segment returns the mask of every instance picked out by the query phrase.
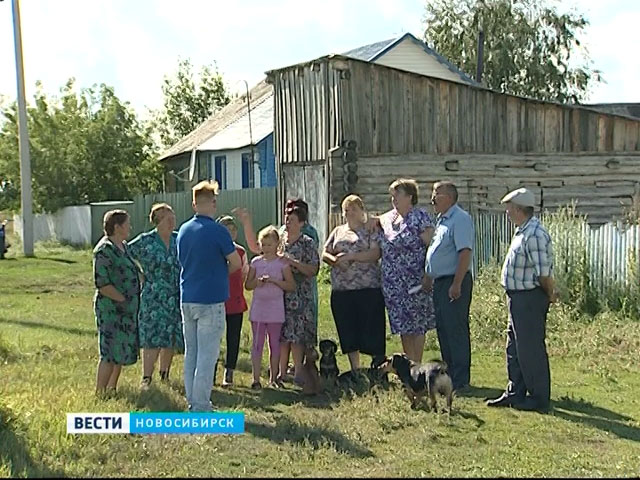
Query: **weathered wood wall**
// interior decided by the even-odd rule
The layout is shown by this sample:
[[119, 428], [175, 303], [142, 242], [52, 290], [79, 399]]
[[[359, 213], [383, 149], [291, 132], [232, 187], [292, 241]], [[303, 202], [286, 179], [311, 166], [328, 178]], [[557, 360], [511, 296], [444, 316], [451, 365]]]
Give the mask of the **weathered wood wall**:
[[343, 71], [340, 80], [340, 99], [343, 140], [357, 140], [359, 155], [386, 153], [440, 153], [591, 152], [640, 151], [640, 122], [623, 117], [602, 113], [582, 107], [549, 103], [506, 95], [483, 89], [397, 70], [355, 60], [340, 61], [339, 66]]
[[[428, 206], [433, 183], [440, 180], [451, 180], [457, 185], [460, 197], [459, 201], [464, 208], [501, 209], [499, 201], [509, 191], [524, 186], [531, 189], [535, 194], [539, 209], [555, 209], [577, 200], [577, 211], [587, 214], [591, 223], [604, 223], [623, 213], [624, 208], [631, 205], [634, 195], [640, 194], [640, 153], [597, 154], [556, 153], [552, 154], [522, 154], [518, 155], [500, 154], [467, 154], [429, 155], [423, 154], [362, 156], [358, 157], [358, 182], [352, 193], [361, 194], [371, 212], [387, 211], [390, 207], [389, 184], [398, 177], [414, 177], [420, 184], [420, 205]], [[333, 212], [339, 212], [340, 201], [346, 193], [342, 187], [342, 158], [338, 154], [331, 158], [332, 184], [331, 200]]]
[[326, 60], [269, 73], [269, 80], [274, 86], [274, 152], [278, 163], [309, 162], [327, 159], [327, 153], [330, 148], [338, 145], [341, 139], [340, 122], [340, 109], [339, 84], [341, 72], [331, 67]]

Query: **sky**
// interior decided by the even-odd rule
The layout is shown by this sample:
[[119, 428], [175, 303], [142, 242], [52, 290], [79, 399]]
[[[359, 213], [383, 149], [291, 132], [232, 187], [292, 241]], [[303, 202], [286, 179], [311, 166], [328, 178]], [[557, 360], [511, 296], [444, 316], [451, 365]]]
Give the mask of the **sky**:
[[[232, 92], [243, 90], [245, 79], [250, 86], [263, 79], [265, 71], [301, 62], [332, 53], [340, 53], [362, 45], [399, 36], [408, 32], [422, 38], [425, 0], [175, 0], [21, 0], [23, 51], [26, 88], [28, 101], [33, 98], [36, 81], [40, 81], [47, 93], [56, 94], [70, 77], [75, 77], [79, 88], [101, 83], [113, 86], [119, 98], [129, 102], [143, 117], [162, 104], [161, 84], [164, 76], [175, 71], [179, 58], [189, 58], [196, 68], [215, 63]], [[640, 3], [636, 0], [565, 0], [559, 7], [561, 11], [576, 7], [591, 22], [583, 39], [593, 61], [593, 67], [599, 69], [606, 81], [592, 90], [587, 103], [624, 102], [640, 102], [640, 94], [637, 87], [640, 77], [639, 47]], [[12, 23], [11, 0], [0, 1], [0, 94], [6, 102], [16, 98], [15, 58]]]

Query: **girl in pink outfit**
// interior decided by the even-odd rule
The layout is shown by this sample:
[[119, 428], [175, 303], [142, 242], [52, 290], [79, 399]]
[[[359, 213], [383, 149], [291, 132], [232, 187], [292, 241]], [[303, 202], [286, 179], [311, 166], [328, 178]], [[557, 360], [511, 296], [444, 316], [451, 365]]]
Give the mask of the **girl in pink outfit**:
[[248, 275], [245, 284], [246, 290], [254, 290], [249, 317], [252, 325], [253, 339], [251, 354], [253, 378], [252, 389], [261, 389], [260, 381], [263, 347], [268, 334], [270, 354], [270, 387], [277, 388], [282, 386], [277, 380], [280, 351], [280, 338], [282, 326], [285, 320], [284, 303], [284, 291], [294, 291], [296, 287], [292, 272], [287, 261], [276, 254], [280, 241], [280, 237], [276, 228], [270, 225], [259, 232], [258, 241], [262, 254], [252, 260]]

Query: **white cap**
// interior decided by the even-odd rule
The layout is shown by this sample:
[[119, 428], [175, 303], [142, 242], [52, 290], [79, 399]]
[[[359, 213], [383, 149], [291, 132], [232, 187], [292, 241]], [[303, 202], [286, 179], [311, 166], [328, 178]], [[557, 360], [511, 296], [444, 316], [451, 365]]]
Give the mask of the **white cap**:
[[535, 197], [533, 193], [528, 189], [523, 187], [512, 191], [503, 197], [500, 203], [505, 203], [510, 202], [520, 206], [527, 207], [535, 207]]

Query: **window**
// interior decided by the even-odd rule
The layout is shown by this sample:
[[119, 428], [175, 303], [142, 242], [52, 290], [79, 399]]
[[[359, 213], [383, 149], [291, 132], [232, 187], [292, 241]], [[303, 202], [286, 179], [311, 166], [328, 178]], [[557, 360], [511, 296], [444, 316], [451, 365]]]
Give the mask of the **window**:
[[226, 158], [225, 154], [220, 156], [214, 156], [214, 171], [215, 179], [218, 183], [220, 189], [225, 189], [226, 187], [227, 170], [226, 165]]
[[242, 188], [254, 188], [255, 184], [255, 168], [252, 161], [252, 156], [251, 152], [242, 153]]

